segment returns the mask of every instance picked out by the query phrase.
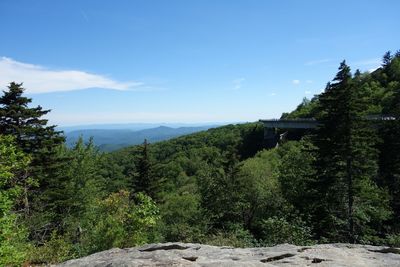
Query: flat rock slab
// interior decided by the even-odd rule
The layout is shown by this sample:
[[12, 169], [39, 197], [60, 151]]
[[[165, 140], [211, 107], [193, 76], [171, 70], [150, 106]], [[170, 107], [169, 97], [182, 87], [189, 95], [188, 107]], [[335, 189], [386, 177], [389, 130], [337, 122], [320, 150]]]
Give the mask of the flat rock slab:
[[311, 246], [298, 246], [285, 244], [272, 247], [254, 248], [243, 248], [221, 247], [187, 243], [163, 243], [159, 244], [152, 244], [140, 247], [121, 249], [116, 248], [93, 254], [83, 258], [68, 261], [58, 265], [64, 267], [70, 266], [101, 267], [166, 266], [202, 266], [207, 267], [216, 266], [262, 266], [264, 267], [271, 266], [349, 266], [354, 267], [358, 266], [362, 267], [369, 266], [400, 266], [400, 249], [384, 247], [363, 245], [341, 244], [326, 244]]

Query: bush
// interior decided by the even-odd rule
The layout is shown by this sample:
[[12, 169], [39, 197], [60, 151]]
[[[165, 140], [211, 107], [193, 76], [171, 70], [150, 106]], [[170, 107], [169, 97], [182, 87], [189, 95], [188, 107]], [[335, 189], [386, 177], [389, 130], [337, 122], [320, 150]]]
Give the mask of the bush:
[[2, 216], [0, 216], [0, 266], [20, 266], [26, 258], [26, 252], [30, 245], [26, 242], [27, 234], [26, 228], [25, 228], [17, 223], [18, 217], [14, 214], [5, 214]]
[[24, 174], [29, 163], [29, 158], [25, 155], [16, 147], [14, 137], [0, 135], [0, 266], [20, 266], [25, 259], [26, 255], [26, 251], [29, 246], [27, 242], [27, 230], [20, 224], [21, 217], [16, 214], [15, 208], [20, 200], [21, 201], [23, 189], [29, 186], [31, 179], [27, 178]]
[[392, 234], [388, 236], [386, 240], [387, 245], [394, 247], [400, 247], [400, 234]]
[[298, 245], [308, 245], [312, 243], [311, 234], [311, 229], [305, 225], [303, 221], [298, 218], [289, 222], [286, 218], [272, 217], [263, 221], [262, 225], [263, 231], [263, 239], [262, 241], [263, 245], [270, 246], [279, 244], [284, 243], [288, 243]]
[[205, 238], [202, 243], [209, 244], [207, 245], [221, 246], [244, 247], [252, 247], [259, 246], [259, 243], [249, 231], [244, 229], [241, 226], [235, 225], [231, 227], [231, 229], [224, 231], [222, 230], [210, 235]]
[[134, 200], [131, 200], [127, 191], [122, 190], [112, 194], [104, 200], [100, 200], [97, 205], [84, 219], [82, 230], [81, 239], [77, 246], [78, 254], [81, 256], [108, 249], [115, 247], [123, 248], [136, 246], [147, 242], [152, 241], [152, 231], [159, 219], [159, 210], [151, 198], [141, 193], [134, 196]]
[[35, 247], [31, 250], [28, 256], [30, 263], [35, 264], [50, 264], [62, 262], [72, 258], [74, 258], [73, 247], [71, 243], [67, 241], [65, 237], [59, 235], [54, 231], [51, 235], [50, 240], [45, 243], [44, 245]]

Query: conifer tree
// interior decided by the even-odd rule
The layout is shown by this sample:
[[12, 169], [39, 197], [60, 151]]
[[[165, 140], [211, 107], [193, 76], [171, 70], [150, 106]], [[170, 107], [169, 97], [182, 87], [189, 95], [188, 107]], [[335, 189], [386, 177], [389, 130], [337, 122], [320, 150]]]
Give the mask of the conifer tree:
[[[61, 133], [55, 130], [55, 126], [47, 126], [48, 120], [41, 118], [51, 110], [43, 110], [41, 106], [33, 107], [28, 106], [33, 100], [23, 96], [24, 90], [21, 84], [11, 82], [6, 91], [3, 91], [3, 95], [0, 99], [0, 134], [11, 135], [15, 137], [16, 144], [21, 150], [32, 158], [29, 170], [29, 176], [38, 180], [41, 188], [45, 187], [49, 182], [50, 174], [55, 171], [60, 163], [60, 160], [56, 158], [56, 149], [60, 144], [64, 142], [64, 138]], [[25, 201], [25, 205], [24, 210], [26, 215], [30, 213], [29, 201]], [[25, 188], [26, 195], [28, 195], [28, 187]]]
[[48, 120], [41, 118], [51, 111], [49, 110], [43, 110], [41, 106], [34, 107], [32, 108], [28, 106], [32, 101], [32, 99], [23, 96], [24, 89], [21, 82], [21, 85], [11, 81], [7, 91], [3, 91], [3, 95], [0, 99], [0, 134], [13, 135], [16, 139], [17, 144], [24, 152], [32, 155], [36, 158], [32, 160], [40, 161], [50, 153], [51, 153], [54, 147], [62, 143], [64, 139], [60, 132], [55, 131], [55, 126], [47, 126]]
[[392, 219], [393, 227], [395, 230], [400, 231], [400, 153], [399, 155], [400, 147], [400, 84], [399, 75], [393, 75], [400, 72], [400, 56], [398, 52], [397, 55], [388, 62], [384, 71], [389, 78], [388, 82], [388, 86], [394, 93], [393, 98], [388, 108], [388, 115], [396, 119], [382, 122], [382, 137], [383, 141], [380, 147], [380, 182], [383, 186], [387, 187], [390, 194], [391, 205], [394, 215]]
[[390, 51], [387, 51], [384, 55], [382, 61], [383, 61], [382, 64], [383, 67], [388, 67], [386, 66], [390, 65], [391, 59], [392, 61], [393, 56], [392, 56]]
[[386, 208], [385, 194], [379, 190], [374, 182], [377, 175], [377, 151], [375, 147], [377, 136], [363, 112], [366, 109], [357, 89], [357, 81], [360, 77], [359, 73], [352, 79], [350, 69], [343, 60], [333, 83], [327, 85], [326, 91], [320, 97], [320, 108], [318, 118], [321, 124], [317, 130], [314, 142], [317, 149], [317, 157], [316, 166], [318, 179], [316, 184], [318, 196], [321, 200], [315, 212], [316, 229], [320, 238], [345, 242], [353, 242], [363, 240], [365, 232], [373, 232], [373, 224], [388, 217], [389, 213]]
[[148, 143], [146, 138], [143, 143], [141, 153], [137, 163], [137, 173], [134, 182], [134, 192], [137, 193], [142, 192], [149, 196], [153, 199], [156, 199], [158, 191], [158, 186], [156, 177], [154, 175], [148, 149]]

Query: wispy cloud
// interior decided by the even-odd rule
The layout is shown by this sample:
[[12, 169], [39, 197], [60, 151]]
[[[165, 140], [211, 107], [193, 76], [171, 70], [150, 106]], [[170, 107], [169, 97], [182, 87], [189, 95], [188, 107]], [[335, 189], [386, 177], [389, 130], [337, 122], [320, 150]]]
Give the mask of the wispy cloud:
[[306, 90], [305, 93], [306, 95], [310, 95], [312, 92], [308, 90]]
[[300, 83], [300, 80], [294, 79], [296, 80], [292, 80], [292, 84], [297, 85], [301, 84]]
[[317, 60], [312, 60], [305, 63], [303, 64], [306, 66], [310, 66], [317, 65], [330, 62], [333, 60], [331, 59], [321, 59]]
[[274, 93], [270, 93], [270, 96], [276, 96], [277, 94], [273, 92]]
[[4, 88], [12, 81], [24, 83], [24, 87], [27, 89], [27, 93], [41, 93], [65, 91], [79, 90], [89, 88], [102, 88], [118, 90], [125, 90], [136, 89], [144, 84], [140, 82], [122, 82], [114, 80], [103, 75], [95, 74], [77, 70], [54, 70], [42, 66], [20, 62], [14, 60], [6, 57], [0, 57], [0, 87]]
[[233, 85], [233, 89], [235, 90], [239, 90], [242, 86], [242, 84], [245, 80], [245, 78], [238, 78], [232, 81]]
[[306, 80], [307, 85], [308, 84], [312, 84], [314, 82], [311, 80]]

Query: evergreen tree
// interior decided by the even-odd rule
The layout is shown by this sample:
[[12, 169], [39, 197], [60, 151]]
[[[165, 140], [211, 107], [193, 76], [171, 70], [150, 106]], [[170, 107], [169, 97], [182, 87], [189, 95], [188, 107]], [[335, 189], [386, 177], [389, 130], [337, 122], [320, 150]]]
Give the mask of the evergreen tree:
[[43, 163], [44, 160], [53, 152], [53, 148], [64, 142], [64, 139], [60, 132], [56, 131], [54, 126], [47, 126], [48, 120], [41, 118], [51, 111], [49, 110], [43, 110], [41, 106], [31, 108], [27, 106], [32, 102], [32, 99], [23, 96], [24, 89], [21, 84], [13, 82], [8, 87], [8, 91], [3, 91], [3, 95], [0, 99], [0, 134], [11, 135], [15, 136], [17, 144], [24, 152], [32, 155], [37, 162], [33, 162], [33, 164]]
[[83, 140], [81, 137], [72, 149], [62, 146], [58, 151], [58, 157], [68, 159], [68, 164], [61, 165], [52, 175], [51, 183], [46, 187], [37, 199], [39, 204], [38, 211], [31, 224], [36, 228], [36, 232], [40, 234], [42, 239], [50, 237], [43, 232], [50, 234], [53, 230], [61, 233], [65, 232], [66, 228], [78, 229], [80, 226], [79, 220], [90, 206], [94, 203], [96, 198], [100, 198], [103, 194], [102, 185], [104, 184], [104, 180], [100, 175], [99, 165], [101, 157], [90, 138], [89, 144], [84, 144]]
[[317, 149], [317, 157], [316, 166], [318, 179], [316, 183], [318, 198], [322, 199], [316, 210], [314, 220], [319, 237], [325, 237], [329, 240], [352, 242], [363, 240], [374, 231], [373, 227], [389, 215], [385, 206], [385, 194], [379, 190], [374, 182], [377, 175], [377, 151], [375, 147], [377, 136], [363, 112], [366, 109], [357, 89], [357, 82], [359, 75], [352, 79], [350, 69], [343, 61], [332, 84], [328, 84], [326, 90], [320, 97], [320, 107], [318, 120], [322, 123], [317, 130], [314, 142]]
[[390, 65], [391, 59], [392, 61], [393, 56], [392, 56], [390, 51], [387, 51], [384, 55], [382, 61], [382, 66], [384, 67], [388, 67], [386, 66]]
[[[8, 91], [3, 91], [3, 95], [0, 99], [0, 134], [10, 135], [14, 136], [18, 147], [32, 158], [29, 170], [29, 176], [38, 179], [41, 187], [48, 185], [48, 178], [52, 172], [56, 170], [61, 161], [55, 157], [56, 153], [56, 149], [60, 144], [64, 142], [64, 138], [61, 133], [55, 130], [55, 126], [47, 126], [47, 120], [42, 118], [50, 110], [44, 110], [39, 106], [32, 108], [28, 106], [32, 101], [31, 99], [23, 96], [24, 89], [21, 84], [13, 82], [8, 86]], [[30, 206], [28, 201], [24, 201], [24, 209], [26, 215], [30, 213]], [[28, 195], [30, 188], [26, 187], [24, 190], [27, 196], [25, 200], [28, 200]]]
[[382, 128], [382, 137], [383, 141], [380, 147], [381, 154], [380, 155], [380, 175], [382, 186], [387, 187], [391, 197], [391, 204], [394, 214], [391, 225], [394, 231], [400, 232], [400, 153], [399, 155], [400, 148], [400, 138], [399, 140], [400, 132], [400, 75], [393, 75], [400, 72], [400, 56], [396, 52], [396, 56], [389, 62], [384, 71], [388, 73], [389, 81], [388, 86], [393, 92], [393, 98], [387, 110], [389, 115], [394, 117], [396, 120], [384, 121], [381, 126]]
[[146, 138], [143, 143], [141, 153], [137, 163], [137, 172], [134, 178], [134, 192], [137, 193], [142, 192], [149, 196], [153, 199], [156, 199], [159, 187], [158, 182], [153, 172], [150, 158], [148, 148], [149, 145]]

